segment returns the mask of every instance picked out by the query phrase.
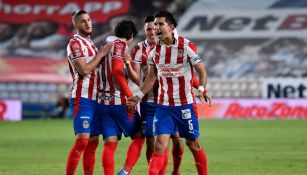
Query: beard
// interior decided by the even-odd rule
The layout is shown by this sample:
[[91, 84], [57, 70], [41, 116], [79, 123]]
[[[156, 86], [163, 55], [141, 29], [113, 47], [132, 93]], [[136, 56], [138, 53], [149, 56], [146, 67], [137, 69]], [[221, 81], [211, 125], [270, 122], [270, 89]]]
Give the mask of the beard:
[[92, 34], [92, 30], [89, 31], [89, 30], [80, 29], [79, 32], [79, 34], [84, 35], [91, 35]]

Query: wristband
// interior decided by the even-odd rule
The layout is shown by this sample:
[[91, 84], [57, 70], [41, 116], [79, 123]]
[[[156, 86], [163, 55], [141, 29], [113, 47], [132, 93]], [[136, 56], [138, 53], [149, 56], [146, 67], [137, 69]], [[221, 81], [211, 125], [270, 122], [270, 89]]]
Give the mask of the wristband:
[[145, 94], [141, 91], [138, 91], [136, 94], [136, 96], [140, 98], [141, 100], [143, 98]]
[[198, 89], [199, 92], [200, 90], [203, 94], [205, 90], [204, 86], [199, 86]]

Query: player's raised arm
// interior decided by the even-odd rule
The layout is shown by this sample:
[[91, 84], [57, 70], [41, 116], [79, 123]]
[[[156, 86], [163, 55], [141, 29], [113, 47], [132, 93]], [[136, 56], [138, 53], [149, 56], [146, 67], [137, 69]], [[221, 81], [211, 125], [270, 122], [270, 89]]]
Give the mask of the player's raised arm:
[[[79, 59], [74, 59], [73, 63], [75, 66], [78, 72], [83, 76], [84, 76], [88, 75], [91, 71], [97, 67], [103, 57], [109, 52], [111, 45], [112, 44], [107, 44], [103, 46], [102, 45], [99, 49], [96, 56], [90, 61], [91, 62], [86, 63], [86, 59], [83, 57], [77, 58]], [[76, 50], [76, 52], [81, 52], [77, 50]]]
[[130, 54], [130, 53], [126, 52], [128, 53], [125, 53], [124, 59], [126, 66], [129, 78], [135, 83], [139, 85], [140, 81], [140, 64], [136, 63], [132, 61], [133, 59]]

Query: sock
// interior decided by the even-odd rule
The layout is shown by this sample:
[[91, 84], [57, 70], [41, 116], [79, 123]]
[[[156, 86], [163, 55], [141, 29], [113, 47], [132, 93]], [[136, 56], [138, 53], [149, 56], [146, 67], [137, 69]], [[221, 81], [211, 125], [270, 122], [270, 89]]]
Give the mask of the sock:
[[66, 171], [66, 175], [74, 175], [75, 172], [79, 161], [80, 157], [86, 148], [88, 141], [88, 139], [76, 139], [75, 143], [70, 152], [67, 160]]
[[164, 153], [164, 162], [162, 167], [159, 173], [159, 175], [165, 175], [166, 173], [167, 168], [168, 164], [168, 160], [169, 154], [168, 148], [167, 147]]
[[117, 142], [106, 142], [104, 145], [101, 161], [102, 161], [102, 166], [104, 171], [104, 175], [113, 175], [114, 173], [114, 154], [117, 146]]
[[158, 153], [154, 152], [151, 157], [149, 165], [149, 170], [147, 171], [149, 171], [148, 175], [158, 175], [162, 167], [163, 167], [165, 155], [164, 153]]
[[97, 147], [99, 143], [99, 141], [98, 139], [94, 139], [96, 140], [89, 141], [84, 152], [83, 157], [83, 167], [84, 175], [93, 175], [94, 168], [95, 164], [95, 154]]
[[147, 145], [146, 152], [146, 158], [149, 165], [150, 161], [152, 155], [154, 151], [151, 147]]
[[203, 149], [201, 149], [201, 150], [193, 152], [193, 154], [195, 161], [196, 166], [198, 173], [198, 175], [208, 175], [207, 162], [207, 158], [205, 153]]
[[182, 158], [184, 151], [184, 147], [179, 147], [173, 146], [172, 152], [173, 160], [173, 166], [172, 175], [175, 175], [180, 173], [180, 167], [182, 159]]
[[141, 137], [138, 137], [134, 139], [133, 138], [131, 143], [128, 148], [127, 152], [125, 164], [123, 168], [123, 171], [127, 172], [129, 175], [133, 167], [136, 163], [139, 158], [143, 144], [144, 144], [145, 139]]

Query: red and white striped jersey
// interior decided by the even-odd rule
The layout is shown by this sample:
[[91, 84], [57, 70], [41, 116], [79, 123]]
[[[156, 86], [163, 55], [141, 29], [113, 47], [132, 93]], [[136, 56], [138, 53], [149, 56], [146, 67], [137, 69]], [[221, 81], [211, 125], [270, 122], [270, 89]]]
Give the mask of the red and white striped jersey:
[[[141, 72], [140, 73], [140, 85], [142, 85], [143, 84], [148, 72], [148, 54], [150, 50], [154, 48], [154, 46], [149, 44], [148, 40], [147, 39], [143, 41], [138, 43], [134, 48], [131, 55], [132, 55], [133, 62], [140, 65]], [[142, 102], [153, 102], [157, 103], [158, 101], [158, 86], [159, 88], [158, 81], [157, 81], [152, 89], [142, 98]]]
[[190, 41], [180, 36], [175, 36], [174, 44], [167, 46], [162, 43], [158, 43], [156, 47], [150, 52], [149, 57], [149, 65], [157, 67], [157, 75], [159, 83], [158, 98], [158, 103], [162, 105], [171, 106], [179, 106], [187, 104], [190, 104], [194, 102], [192, 89], [192, 85], [193, 65], [197, 64], [202, 62], [202, 59], [198, 56], [197, 49], [196, 45]]
[[[124, 91], [122, 90], [112, 74], [112, 60], [114, 59], [118, 59], [122, 61], [123, 61], [125, 52], [128, 52], [128, 47], [126, 43], [118, 38], [117, 38], [111, 43], [113, 43], [112, 47], [111, 47], [109, 52], [106, 56], [104, 60], [102, 60], [102, 63], [99, 69], [99, 73], [100, 77], [98, 101], [100, 104], [111, 105], [117, 105], [126, 104], [126, 97]], [[124, 66], [123, 71], [126, 79], [122, 80], [126, 82], [128, 87], [128, 84], [127, 82], [128, 76], [126, 68]]]
[[80, 75], [77, 70], [73, 63], [73, 61], [81, 58], [85, 58], [86, 62], [87, 63], [91, 61], [95, 56], [97, 53], [97, 49], [93, 42], [87, 40], [79, 35], [74, 35], [74, 36], [70, 41], [67, 47], [67, 56], [69, 64], [69, 68], [73, 79], [73, 85], [71, 89], [71, 95], [70, 93], [71, 98], [81, 98], [81, 97], [90, 99], [95, 100], [97, 100], [97, 92], [98, 88], [97, 83], [98, 77], [98, 68], [96, 68], [90, 72], [90, 74], [83, 76]]

